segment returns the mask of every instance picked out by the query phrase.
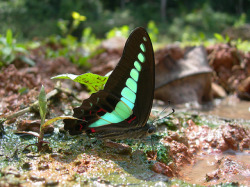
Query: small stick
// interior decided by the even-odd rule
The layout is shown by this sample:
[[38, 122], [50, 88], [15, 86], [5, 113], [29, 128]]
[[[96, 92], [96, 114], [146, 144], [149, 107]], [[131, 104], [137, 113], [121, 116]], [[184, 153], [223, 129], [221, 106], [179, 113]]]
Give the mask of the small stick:
[[[5, 116], [0, 116], [0, 120], [2, 118], [6, 120], [9, 120], [20, 116], [28, 112], [31, 112], [33, 109], [38, 107], [38, 101], [36, 101], [28, 107], [21, 110]], [[57, 82], [57, 83], [54, 90], [53, 90], [46, 95], [47, 100], [48, 100], [54, 96], [61, 92], [66, 93], [68, 95], [72, 95], [76, 100], [82, 102], [80, 101], [83, 101], [78, 98], [77, 97], [73, 92], [67, 89], [61, 87], [59, 82]]]
[[82, 102], [82, 100], [77, 97], [75, 93], [68, 89], [56, 86], [54, 87], [59, 90], [59, 91], [68, 94], [66, 95], [70, 95], [74, 97], [77, 101]]
[[[33, 108], [38, 107], [38, 101], [36, 101], [28, 107], [19, 111], [13, 113], [9, 115], [3, 116], [0, 117], [3, 118], [6, 120], [9, 120], [20, 116], [28, 112], [31, 112]], [[57, 89], [55, 89], [53, 90], [46, 95], [46, 98], [49, 99], [59, 93], [59, 90]]]

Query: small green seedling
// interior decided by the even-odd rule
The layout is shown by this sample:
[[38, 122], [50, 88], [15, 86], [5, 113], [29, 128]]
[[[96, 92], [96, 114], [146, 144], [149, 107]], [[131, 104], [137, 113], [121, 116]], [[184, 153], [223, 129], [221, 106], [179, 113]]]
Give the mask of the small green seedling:
[[71, 116], [61, 116], [45, 121], [46, 117], [47, 109], [47, 102], [46, 93], [43, 86], [42, 85], [38, 99], [39, 101], [39, 110], [41, 118], [40, 133], [32, 132], [28, 132], [22, 131], [17, 133], [29, 134], [37, 137], [38, 138], [38, 142], [35, 144], [29, 144], [25, 149], [29, 147], [29, 146], [33, 146], [33, 145], [37, 146], [39, 152], [42, 150], [44, 142], [45, 143], [50, 143], [43, 140], [44, 136], [44, 131], [45, 127], [46, 127], [51, 124], [55, 122], [56, 121], [64, 119], [77, 119]]

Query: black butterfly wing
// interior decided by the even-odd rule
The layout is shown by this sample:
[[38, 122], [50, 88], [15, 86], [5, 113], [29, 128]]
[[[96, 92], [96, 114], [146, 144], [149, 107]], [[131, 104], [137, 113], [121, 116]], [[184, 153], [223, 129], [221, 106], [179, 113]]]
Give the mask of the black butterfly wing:
[[[154, 93], [155, 75], [153, 50], [151, 41], [145, 29], [141, 28], [137, 28], [132, 32], [127, 41], [124, 48], [123, 54], [118, 64], [110, 76], [103, 90], [91, 95], [89, 99], [83, 101], [82, 105], [79, 107], [74, 109], [74, 116], [80, 120], [64, 120], [65, 124], [65, 129], [69, 130], [70, 134], [80, 134], [83, 130], [89, 133], [111, 134], [120, 132], [124, 134], [126, 131], [144, 126], [148, 119], [151, 110]], [[121, 118], [120, 121], [112, 118]], [[121, 106], [119, 109], [118, 105]]]
[[[135, 60], [141, 64], [141, 70], [139, 73], [139, 77], [137, 85], [137, 92], [136, 97], [135, 106], [133, 110], [134, 114], [137, 118], [138, 126], [142, 126], [147, 122], [152, 106], [153, 99], [154, 95], [155, 77], [155, 66], [153, 49], [151, 41], [148, 34], [144, 28], [139, 27], [134, 30], [131, 34], [126, 43], [124, 49], [123, 54], [118, 64], [108, 80], [104, 90], [113, 94], [120, 98], [122, 97], [121, 93], [122, 89], [126, 86], [126, 81], [129, 76], [132, 68], [133, 70]], [[145, 58], [145, 62], [141, 63], [138, 57], [139, 54], [142, 54]], [[146, 47], [144, 53], [141, 48], [141, 43]]]

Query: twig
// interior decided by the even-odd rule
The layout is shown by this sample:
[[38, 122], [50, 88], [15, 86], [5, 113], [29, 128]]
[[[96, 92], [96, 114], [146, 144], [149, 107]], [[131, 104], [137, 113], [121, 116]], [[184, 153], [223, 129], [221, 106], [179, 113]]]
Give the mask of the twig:
[[[28, 107], [19, 111], [16, 112], [9, 115], [3, 116], [0, 117], [3, 118], [7, 120], [9, 120], [20, 116], [28, 112], [31, 112], [34, 108], [38, 107], [38, 101], [36, 101]], [[59, 89], [55, 89], [53, 90], [46, 95], [47, 100], [48, 100], [54, 96], [59, 93]]]
[[[80, 102], [83, 101], [78, 98], [77, 97], [73, 92], [67, 89], [61, 87], [60, 83], [58, 82], [55, 87], [55, 89], [50, 92], [46, 95], [47, 100], [48, 100], [54, 96], [61, 92], [66, 93], [67, 95], [71, 95], [78, 101]], [[20, 116], [28, 112], [35, 110], [33, 109], [38, 107], [38, 101], [36, 101], [28, 107], [13, 113], [5, 116], [0, 116], [0, 118], [4, 118], [5, 120], [9, 120]]]
[[82, 102], [82, 100], [77, 97], [75, 93], [68, 89], [60, 87], [61, 86], [56, 85], [55, 88], [59, 90], [59, 91], [68, 94], [66, 95], [70, 95], [74, 97], [77, 101]]

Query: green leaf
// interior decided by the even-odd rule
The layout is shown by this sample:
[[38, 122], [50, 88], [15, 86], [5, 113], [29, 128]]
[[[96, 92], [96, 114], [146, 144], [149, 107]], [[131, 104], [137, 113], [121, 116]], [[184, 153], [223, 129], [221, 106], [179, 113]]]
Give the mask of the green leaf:
[[214, 32], [214, 37], [220, 42], [224, 42], [224, 38], [221, 34], [215, 33]]
[[12, 45], [13, 39], [12, 35], [12, 31], [9, 29], [8, 28], [6, 35], [7, 43], [8, 45]]
[[12, 48], [7, 46], [3, 48], [2, 47], [2, 51], [3, 55], [7, 56], [11, 55], [12, 51]]
[[43, 85], [42, 85], [39, 96], [38, 101], [39, 99], [39, 108], [41, 119], [41, 126], [44, 124], [47, 110], [47, 100], [45, 90]]
[[5, 64], [9, 64], [13, 62], [15, 60], [15, 56], [16, 55], [12, 54], [8, 56], [7, 56], [3, 59], [5, 62]]
[[24, 62], [31, 66], [35, 66], [35, 62], [29, 58], [25, 56], [20, 56], [20, 59]]
[[50, 79], [69, 79], [73, 80], [79, 75], [69, 74], [62, 74], [55, 76]]
[[125, 25], [121, 27], [115, 27], [106, 34], [106, 36], [108, 39], [116, 36], [120, 36], [125, 37], [127, 38], [129, 34], [129, 26]]
[[24, 87], [23, 87], [19, 89], [18, 92], [19, 93], [22, 95], [28, 93], [28, 88]]
[[87, 87], [91, 92], [92, 93], [96, 92], [102, 89], [103, 89], [104, 85], [105, 85], [108, 78], [107, 76], [102, 76], [95, 74], [90, 73], [86, 73], [81, 75], [67, 74], [63, 74], [50, 78], [53, 79], [69, 79], [82, 84], [86, 85]]
[[61, 116], [54, 118], [46, 121], [42, 126], [41, 124], [42, 127], [41, 128], [43, 129], [47, 126], [55, 122], [56, 121], [64, 119], [76, 119], [77, 121], [77, 118], [70, 116]]
[[27, 51], [25, 48], [16, 46], [15, 45], [14, 50], [15, 52], [26, 53]]

